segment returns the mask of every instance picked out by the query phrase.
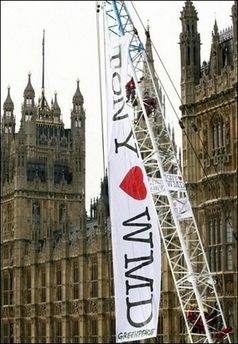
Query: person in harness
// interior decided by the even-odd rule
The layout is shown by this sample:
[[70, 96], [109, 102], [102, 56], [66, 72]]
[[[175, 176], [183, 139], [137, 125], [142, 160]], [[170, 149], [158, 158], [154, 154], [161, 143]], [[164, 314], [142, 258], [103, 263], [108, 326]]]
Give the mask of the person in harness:
[[126, 89], [126, 98], [127, 98], [126, 102], [129, 102], [131, 100], [132, 105], [135, 99], [135, 91], [136, 87], [135, 84], [133, 77], [131, 77], [131, 78], [127, 83], [125, 87]]
[[198, 314], [197, 304], [193, 303], [195, 304], [192, 304], [190, 309], [189, 310], [187, 315], [187, 319], [189, 322], [189, 323], [193, 325], [192, 330], [193, 333], [199, 333], [199, 329], [196, 324], [196, 322], [198, 318], [199, 312]]
[[[144, 94], [143, 98], [143, 102], [145, 109], [147, 117], [150, 117], [151, 114], [156, 107], [156, 102], [155, 98], [152, 97], [148, 94], [150, 93], [146, 91]], [[139, 111], [137, 119], [137, 121], [139, 120], [141, 116], [144, 120], [143, 111]]]

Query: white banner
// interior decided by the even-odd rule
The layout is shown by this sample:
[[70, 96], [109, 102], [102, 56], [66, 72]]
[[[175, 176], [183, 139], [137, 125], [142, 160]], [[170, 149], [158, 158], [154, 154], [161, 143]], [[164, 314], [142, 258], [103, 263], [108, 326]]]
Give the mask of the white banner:
[[186, 189], [183, 179], [184, 178], [180, 175], [170, 174], [164, 174], [164, 177], [166, 185], [166, 189], [165, 188], [162, 178], [152, 178], [148, 177], [149, 185], [150, 183], [151, 192], [154, 194], [162, 194], [160, 195], [166, 194], [166, 190], [175, 191], [185, 191]]
[[186, 198], [179, 198], [173, 200], [174, 209], [178, 219], [192, 218], [192, 209], [189, 200]]
[[108, 135], [108, 166], [109, 196], [112, 238], [113, 261], [115, 296], [116, 342], [126, 342], [155, 337], [157, 333], [161, 278], [161, 250], [157, 215], [145, 171], [138, 153], [138, 149], [127, 110], [125, 95], [125, 87], [127, 80], [127, 73], [129, 42], [129, 37], [124, 36], [109, 44], [109, 54], [107, 70], [107, 113], [108, 119], [107, 123]]

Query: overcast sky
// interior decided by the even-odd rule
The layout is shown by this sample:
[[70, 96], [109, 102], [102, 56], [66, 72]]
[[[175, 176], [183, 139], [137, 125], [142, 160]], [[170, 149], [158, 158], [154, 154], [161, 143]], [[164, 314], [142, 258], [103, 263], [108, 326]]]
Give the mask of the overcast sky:
[[[97, 16], [101, 16], [101, 13], [96, 14], [96, 1], [1, 1], [1, 109], [6, 98], [8, 84], [11, 88], [11, 95], [15, 108], [14, 112], [18, 131], [21, 115], [21, 104], [23, 100], [23, 93], [28, 81], [28, 72], [31, 72], [32, 85], [36, 93], [36, 102], [40, 95], [42, 82], [42, 45], [43, 29], [45, 29], [45, 93], [49, 104], [56, 90], [58, 101], [66, 128], [70, 128], [70, 111], [72, 107], [72, 98], [76, 89], [76, 79], [80, 78], [80, 89], [84, 98], [84, 107], [86, 111], [86, 208], [89, 212], [90, 199], [100, 195], [100, 181], [103, 176], [102, 145], [102, 134], [99, 85]], [[149, 21], [151, 38], [159, 57], [165, 67], [166, 73], [155, 57], [155, 68], [179, 116], [178, 107], [180, 103], [174, 89], [180, 94], [180, 63], [179, 36], [181, 29], [180, 13], [184, 5], [185, 1], [132, 1], [127, 1], [129, 11], [133, 21], [138, 30], [141, 40], [145, 41], [144, 29]], [[212, 32], [215, 18], [217, 22], [219, 31], [231, 26], [231, 7], [235, 1], [193, 1], [199, 17], [198, 28], [201, 38], [201, 61], [209, 60]], [[177, 120], [168, 110], [166, 112], [171, 122], [178, 131]], [[172, 81], [173, 87], [167, 76], [167, 73]], [[98, 35], [103, 36], [103, 29]]]

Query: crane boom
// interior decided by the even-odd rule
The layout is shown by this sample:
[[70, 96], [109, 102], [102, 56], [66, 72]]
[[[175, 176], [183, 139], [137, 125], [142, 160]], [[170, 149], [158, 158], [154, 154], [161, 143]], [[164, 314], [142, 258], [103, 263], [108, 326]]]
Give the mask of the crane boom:
[[[130, 34], [129, 55], [130, 70], [135, 82], [138, 105], [130, 108], [138, 120], [132, 119], [132, 124], [138, 147], [143, 164], [152, 187], [153, 198], [158, 217], [161, 238], [165, 249], [172, 276], [186, 326], [188, 341], [192, 343], [215, 343], [216, 333], [220, 332], [226, 325], [217, 293], [207, 260], [205, 250], [191, 206], [188, 195], [177, 158], [173, 140], [165, 118], [165, 111], [159, 78], [135, 27], [126, 5], [126, 1], [106, 1], [100, 6], [104, 9], [106, 28], [109, 40], [126, 34]], [[194, 333], [193, 326], [187, 319], [187, 312], [193, 303], [196, 303], [204, 325], [205, 333]], [[143, 101], [143, 92], [145, 88], [156, 101], [156, 106], [149, 118], [146, 114], [145, 105]], [[204, 307], [214, 313], [220, 328], [213, 324], [207, 323], [203, 311]], [[223, 338], [230, 343], [229, 333], [225, 333]], [[180, 209], [184, 209], [184, 215]], [[153, 185], [158, 186], [153, 189]]]

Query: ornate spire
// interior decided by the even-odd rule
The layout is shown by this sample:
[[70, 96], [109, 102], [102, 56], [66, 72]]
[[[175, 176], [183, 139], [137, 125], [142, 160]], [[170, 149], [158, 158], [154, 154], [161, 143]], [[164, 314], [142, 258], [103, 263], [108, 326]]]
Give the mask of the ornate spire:
[[79, 86], [79, 77], [77, 80], [77, 88], [75, 93], [73, 97], [73, 104], [83, 104], [84, 100], [84, 99], [80, 91]]
[[32, 86], [31, 81], [31, 74], [29, 71], [28, 76], [28, 83], [24, 91], [24, 95], [23, 93], [24, 98], [31, 98], [33, 101], [33, 99], [35, 96], [35, 92]]
[[197, 11], [194, 6], [192, 1], [186, 1], [185, 4], [184, 8], [183, 6], [183, 11], [181, 11], [181, 15], [180, 19], [182, 20], [183, 19], [195, 19], [196, 21], [199, 20], [197, 15]]
[[55, 90], [55, 96], [54, 101], [52, 105], [52, 108], [54, 120], [60, 122], [61, 109], [60, 108], [57, 101], [57, 93]]
[[14, 104], [11, 98], [10, 93], [10, 86], [7, 87], [8, 91], [7, 97], [3, 105], [3, 108], [6, 110], [13, 110], [14, 108]]
[[52, 107], [52, 109], [54, 110], [54, 114], [55, 112], [60, 113], [61, 111], [61, 110], [58, 104], [57, 99], [57, 93], [56, 90], [54, 94], [55, 96], [54, 101]]

